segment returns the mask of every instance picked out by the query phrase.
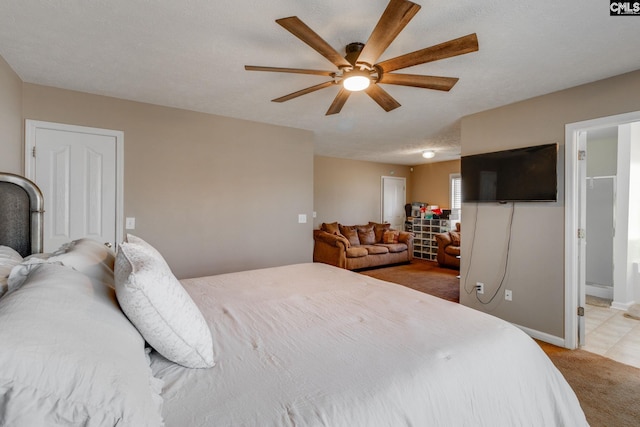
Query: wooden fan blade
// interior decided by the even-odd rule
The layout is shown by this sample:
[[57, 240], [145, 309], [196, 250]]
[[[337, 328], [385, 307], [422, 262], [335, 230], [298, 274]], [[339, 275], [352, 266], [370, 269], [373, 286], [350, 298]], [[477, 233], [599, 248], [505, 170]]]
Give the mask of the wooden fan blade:
[[372, 67], [382, 54], [420, 9], [422, 6], [406, 0], [391, 0], [370, 36], [356, 62]]
[[292, 99], [324, 88], [329, 87], [335, 84], [333, 81], [329, 81], [303, 89], [287, 95], [277, 98], [272, 100], [272, 102], [284, 102]]
[[479, 50], [478, 45], [477, 35], [475, 33], [420, 50], [393, 58], [375, 65], [381, 68], [384, 72], [388, 72], [442, 59], [456, 56]]
[[286, 29], [338, 67], [351, 67], [350, 63], [323, 39], [296, 16], [278, 19], [276, 22]]
[[304, 74], [319, 75], [326, 76], [335, 77], [336, 73], [335, 72], [318, 70], [303, 69], [291, 68], [269, 67], [259, 66], [245, 65], [245, 70], [252, 71], [263, 71], [274, 72], [293, 73]]
[[365, 91], [372, 99], [386, 111], [388, 112], [392, 110], [401, 106], [392, 96], [379, 86], [376, 84], [371, 84]]
[[342, 87], [337, 95], [325, 115], [330, 115], [339, 113], [349, 97], [352, 92]]
[[398, 85], [415, 87], [438, 90], [445, 91], [449, 91], [456, 83], [460, 79], [456, 78], [432, 76], [409, 74], [400, 74], [384, 73], [378, 78], [377, 83]]

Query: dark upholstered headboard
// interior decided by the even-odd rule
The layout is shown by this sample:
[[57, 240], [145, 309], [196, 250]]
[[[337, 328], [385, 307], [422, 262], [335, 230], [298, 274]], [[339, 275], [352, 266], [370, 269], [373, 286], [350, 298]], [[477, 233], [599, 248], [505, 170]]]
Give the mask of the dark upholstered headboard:
[[43, 198], [40, 189], [31, 181], [21, 176], [13, 174], [0, 172], [0, 245], [12, 247], [24, 257], [34, 253], [41, 253], [43, 249]]

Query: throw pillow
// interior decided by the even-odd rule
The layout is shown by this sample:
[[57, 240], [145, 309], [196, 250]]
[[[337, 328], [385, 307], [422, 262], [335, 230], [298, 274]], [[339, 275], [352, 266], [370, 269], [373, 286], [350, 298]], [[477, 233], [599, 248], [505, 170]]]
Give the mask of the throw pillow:
[[116, 257], [115, 272], [116, 295], [123, 311], [149, 344], [157, 351], [169, 360], [189, 368], [205, 368], [214, 366], [213, 347], [211, 333], [202, 314], [189, 295], [172, 273], [165, 260], [155, 250], [151, 251], [143, 245], [129, 242], [120, 244]]
[[369, 225], [365, 226], [357, 226], [358, 237], [362, 245], [372, 245], [376, 243], [376, 238], [373, 225]]
[[339, 228], [339, 226], [337, 222], [333, 222], [335, 223], [323, 223], [320, 229], [330, 234], [338, 235], [341, 234]]
[[388, 230], [390, 231], [385, 231], [383, 237], [383, 243], [386, 244], [395, 244], [399, 242], [399, 231], [395, 230]]
[[356, 246], [360, 245], [360, 241], [358, 236], [357, 229], [355, 226], [347, 226], [339, 225], [339, 229], [341, 234], [349, 240], [350, 245], [355, 246]]
[[369, 225], [373, 225], [374, 229], [376, 243], [383, 243], [383, 238], [384, 232], [390, 229], [390, 224], [388, 223], [381, 223], [369, 222]]
[[460, 246], [460, 233], [459, 233], [455, 231], [450, 231], [450, 234], [453, 246]]

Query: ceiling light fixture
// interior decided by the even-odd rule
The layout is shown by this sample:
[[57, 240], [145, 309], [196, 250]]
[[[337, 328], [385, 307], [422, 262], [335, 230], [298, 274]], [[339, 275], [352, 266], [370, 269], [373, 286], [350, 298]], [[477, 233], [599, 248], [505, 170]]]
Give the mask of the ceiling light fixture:
[[369, 74], [367, 71], [359, 70], [353, 70], [345, 73], [342, 82], [344, 88], [350, 91], [360, 91], [364, 90], [369, 87], [371, 81], [370, 80]]
[[435, 152], [432, 150], [427, 150], [422, 152], [422, 157], [428, 159], [435, 157]]

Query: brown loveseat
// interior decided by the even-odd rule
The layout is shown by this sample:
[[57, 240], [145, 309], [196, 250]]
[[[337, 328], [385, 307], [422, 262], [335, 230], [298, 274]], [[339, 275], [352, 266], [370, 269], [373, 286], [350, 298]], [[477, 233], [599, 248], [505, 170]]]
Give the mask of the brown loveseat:
[[440, 266], [460, 269], [460, 223], [456, 223], [456, 231], [452, 230], [444, 233], [434, 234], [438, 244], [437, 261]]
[[313, 262], [320, 262], [351, 270], [384, 265], [410, 262], [413, 258], [413, 234], [408, 232], [393, 230], [389, 224], [370, 223], [366, 225], [346, 226], [335, 223], [323, 223], [320, 229], [314, 231], [314, 247]]

